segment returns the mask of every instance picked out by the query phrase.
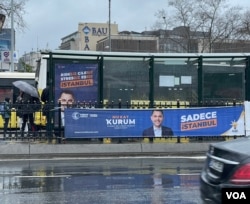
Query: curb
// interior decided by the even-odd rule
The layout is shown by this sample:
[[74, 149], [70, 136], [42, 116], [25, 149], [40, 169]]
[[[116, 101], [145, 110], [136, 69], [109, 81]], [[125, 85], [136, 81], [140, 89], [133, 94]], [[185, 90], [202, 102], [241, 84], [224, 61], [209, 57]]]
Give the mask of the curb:
[[177, 143], [164, 144], [158, 143], [154, 144], [146, 143], [120, 144], [50, 144], [34, 143], [28, 142], [30, 143], [0, 143], [0, 158], [7, 158], [14, 157], [12, 158], [25, 157], [33, 158], [38, 157], [62, 157], [75, 156], [73, 157], [82, 156], [90, 157], [95, 156], [135, 156], [148, 155], [153, 156], [184, 155], [204, 155], [208, 149], [210, 143], [185, 143], [187, 144]]

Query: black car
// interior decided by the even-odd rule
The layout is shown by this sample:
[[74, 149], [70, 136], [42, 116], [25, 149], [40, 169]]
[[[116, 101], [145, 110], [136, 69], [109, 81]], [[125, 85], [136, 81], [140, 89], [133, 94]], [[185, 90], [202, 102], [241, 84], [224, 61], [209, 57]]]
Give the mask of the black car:
[[[201, 197], [204, 203], [225, 203], [223, 199], [227, 196], [226, 200], [227, 199], [232, 199], [240, 201], [238, 199], [246, 200], [247, 198], [249, 204], [250, 179], [250, 137], [245, 137], [227, 141], [210, 144], [207, 154], [205, 165], [202, 171], [200, 178], [200, 189]], [[248, 195], [245, 194], [244, 191], [248, 191]]]

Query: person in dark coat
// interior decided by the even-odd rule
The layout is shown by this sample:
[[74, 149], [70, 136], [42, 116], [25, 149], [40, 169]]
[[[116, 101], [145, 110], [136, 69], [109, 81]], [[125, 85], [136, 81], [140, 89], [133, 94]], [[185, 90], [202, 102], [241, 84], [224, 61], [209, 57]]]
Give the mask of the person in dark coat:
[[22, 138], [23, 137], [26, 124], [28, 123], [28, 129], [33, 132], [33, 135], [36, 135], [36, 130], [37, 130], [36, 126], [34, 122], [34, 113], [37, 111], [35, 107], [36, 107], [36, 105], [40, 106], [39, 102], [38, 104], [37, 102], [38, 98], [33, 97], [30, 95], [21, 91], [20, 90], [20, 95], [18, 96], [16, 104], [17, 108], [17, 112], [19, 113], [19, 117], [23, 118], [22, 119], [21, 134]]
[[43, 89], [43, 90], [41, 94], [41, 100], [44, 104], [43, 105], [42, 113], [46, 118], [46, 130], [49, 136], [51, 136], [51, 131], [50, 127], [52, 122], [51, 119], [52, 121], [52, 114], [50, 117], [50, 109], [52, 109], [52, 105], [50, 101], [49, 94], [50, 89], [48, 85]]
[[43, 109], [42, 112], [45, 117], [46, 116], [47, 121], [48, 119], [50, 106], [49, 95], [49, 90], [50, 92], [49, 87], [48, 85], [46, 88], [44, 88], [41, 94], [41, 101], [45, 103], [43, 105]]
[[162, 110], [155, 109], [157, 110], [153, 110], [151, 116], [151, 120], [153, 124], [152, 126], [144, 130], [142, 134], [145, 137], [161, 137], [172, 136], [174, 135], [172, 129], [168, 127], [162, 125], [164, 119], [164, 115]]
[[48, 103], [49, 101], [49, 86], [47, 86], [47, 87], [43, 89], [41, 96], [41, 101], [45, 103]]

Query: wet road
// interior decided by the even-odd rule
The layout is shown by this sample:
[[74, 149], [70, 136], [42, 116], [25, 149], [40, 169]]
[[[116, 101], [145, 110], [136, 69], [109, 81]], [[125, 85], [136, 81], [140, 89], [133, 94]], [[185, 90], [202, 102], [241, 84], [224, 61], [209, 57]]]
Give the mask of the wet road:
[[0, 161], [0, 204], [90, 204], [125, 204], [129, 203], [134, 204], [199, 204], [201, 203], [199, 191], [199, 175], [203, 165], [204, 158], [195, 157], [195, 158], [140, 157], [126, 158], [91, 158], [87, 159], [79, 158], [64, 158], [48, 160], [36, 160]]

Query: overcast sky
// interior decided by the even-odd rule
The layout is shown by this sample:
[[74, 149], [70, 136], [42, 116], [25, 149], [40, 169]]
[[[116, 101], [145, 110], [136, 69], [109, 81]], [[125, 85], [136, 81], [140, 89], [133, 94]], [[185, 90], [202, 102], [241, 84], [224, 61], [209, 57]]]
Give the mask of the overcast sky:
[[[109, 21], [109, 0], [45, 0], [41, 1], [37, 0], [29, 0], [26, 4], [26, 14], [24, 18], [27, 24], [27, 28], [24, 33], [20, 33], [16, 32], [16, 49], [19, 53], [19, 57], [23, 55], [26, 52], [34, 51], [48, 48], [49, 49], [57, 49], [60, 45], [62, 38], [78, 30], [78, 23], [82, 22], [105, 23]], [[111, 23], [117, 23], [119, 31], [124, 31], [124, 30], [141, 32], [146, 29], [149, 30], [151, 29], [156, 20], [155, 13], [159, 10], [167, 7], [167, 0], [111, 0]], [[243, 0], [237, 1], [231, 0], [237, 4], [250, 8], [250, 0]]]

